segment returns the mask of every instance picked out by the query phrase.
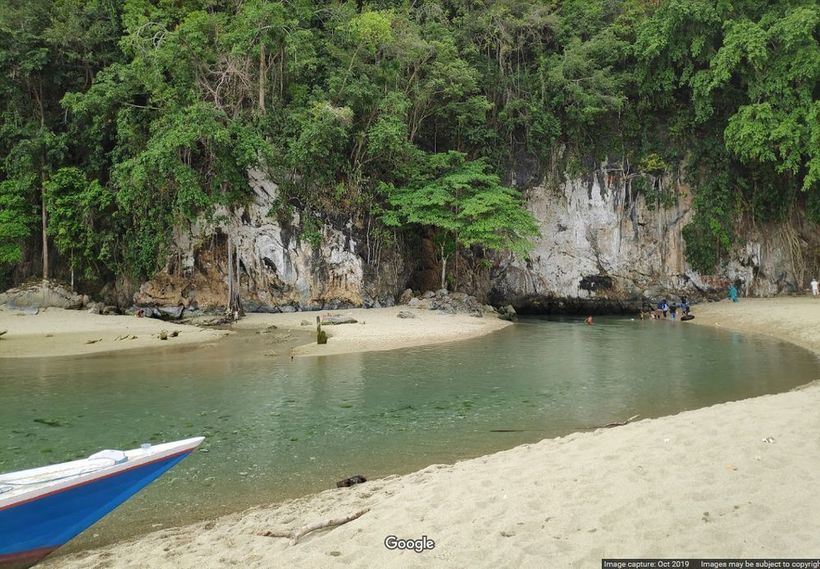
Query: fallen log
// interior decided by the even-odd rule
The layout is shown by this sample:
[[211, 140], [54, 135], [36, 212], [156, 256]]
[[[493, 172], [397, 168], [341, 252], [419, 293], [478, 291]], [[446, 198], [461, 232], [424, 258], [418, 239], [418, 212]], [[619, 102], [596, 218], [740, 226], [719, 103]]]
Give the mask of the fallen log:
[[290, 531], [268, 531], [257, 534], [266, 537], [279, 537], [291, 539], [291, 545], [296, 545], [300, 539], [307, 534], [320, 529], [342, 525], [359, 518], [369, 511], [368, 508], [342, 518], [337, 518], [325, 521], [312, 523]]

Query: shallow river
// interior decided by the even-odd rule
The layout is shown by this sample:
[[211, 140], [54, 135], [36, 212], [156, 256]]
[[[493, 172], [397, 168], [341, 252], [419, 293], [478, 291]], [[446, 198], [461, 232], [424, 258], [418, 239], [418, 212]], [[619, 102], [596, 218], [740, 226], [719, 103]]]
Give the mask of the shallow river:
[[820, 362], [816, 356], [792, 345], [679, 323], [600, 318], [589, 328], [577, 320], [530, 319], [482, 338], [443, 345], [382, 352], [292, 360], [286, 356], [288, 344], [271, 345], [271, 337], [247, 333], [210, 346], [91, 357], [0, 361], [0, 473], [85, 456], [101, 448], [125, 448], [203, 434], [207, 438], [202, 448], [74, 543], [72, 549], [113, 541], [131, 535], [335, 487], [335, 481], [360, 472], [369, 477], [408, 472], [437, 462], [450, 462], [639, 415], [650, 418], [722, 402], [786, 390], [817, 378]]

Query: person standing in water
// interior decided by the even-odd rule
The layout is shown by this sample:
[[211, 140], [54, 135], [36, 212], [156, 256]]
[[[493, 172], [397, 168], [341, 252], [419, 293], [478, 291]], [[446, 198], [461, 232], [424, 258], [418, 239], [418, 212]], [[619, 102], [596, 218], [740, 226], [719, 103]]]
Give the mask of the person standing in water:
[[676, 320], [677, 307], [678, 309], [677, 304], [673, 302], [669, 308], [670, 316], [672, 320]]
[[813, 298], [817, 298], [820, 293], [819, 287], [820, 285], [817, 280], [816, 278], [813, 278], [810, 284]]
[[734, 304], [735, 303], [737, 302], [738, 293], [737, 289], [733, 283], [729, 287], [728, 291], [728, 295]]
[[593, 316], [589, 315], [588, 316], [585, 320], [585, 324], [589, 326], [592, 326], [593, 322], [592, 317]]

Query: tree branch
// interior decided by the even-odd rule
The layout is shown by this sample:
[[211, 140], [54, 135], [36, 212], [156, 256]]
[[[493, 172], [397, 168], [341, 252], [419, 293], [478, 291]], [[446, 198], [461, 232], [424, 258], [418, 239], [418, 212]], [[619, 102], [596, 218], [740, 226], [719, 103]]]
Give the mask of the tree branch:
[[296, 545], [300, 539], [307, 534], [320, 529], [342, 525], [359, 518], [369, 511], [368, 508], [342, 518], [337, 518], [321, 522], [317, 522], [289, 531], [268, 531], [257, 534], [266, 537], [276, 537], [289, 538], [291, 541], [291, 545]]

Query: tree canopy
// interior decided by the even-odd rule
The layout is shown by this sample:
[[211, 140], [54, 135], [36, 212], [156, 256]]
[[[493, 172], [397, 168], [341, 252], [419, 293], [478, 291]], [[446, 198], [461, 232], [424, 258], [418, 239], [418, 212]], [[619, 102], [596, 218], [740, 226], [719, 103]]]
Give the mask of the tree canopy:
[[[733, 240], [733, 229], [742, 211], [760, 220], [784, 219], [798, 206], [820, 222], [820, 104], [817, 99], [820, 53], [817, 40], [820, 8], [810, 0], [553, 0], [470, 0], [339, 2], [248, 0], [8, 0], [0, 16], [0, 156], [0, 265], [7, 267], [38, 250], [37, 225], [59, 252], [85, 271], [146, 277], [162, 265], [172, 228], [208, 213], [218, 204], [234, 206], [249, 200], [248, 168], [263, 168], [282, 188], [277, 212], [343, 212], [375, 231], [387, 221], [407, 233], [434, 226], [462, 244], [506, 249], [520, 246], [533, 229], [522, 208], [519, 192], [541, 181], [551, 158], [560, 153], [569, 173], [615, 155], [638, 174], [642, 165], [662, 164], [684, 173], [695, 194], [696, 215], [686, 233], [688, 255], [699, 270], [710, 271]], [[459, 215], [437, 219], [426, 203]]]
[[538, 226], [531, 214], [525, 210], [519, 193], [502, 185], [499, 177], [487, 171], [489, 166], [482, 160], [467, 160], [464, 154], [451, 151], [431, 155], [427, 167], [406, 187], [398, 188], [386, 184], [381, 187], [391, 208], [383, 220], [389, 225], [415, 224], [434, 229], [441, 267], [441, 287], [445, 289], [447, 259], [458, 245], [466, 246], [479, 245], [490, 249], [509, 250], [524, 254], [529, 250], [529, 238], [538, 235]]

